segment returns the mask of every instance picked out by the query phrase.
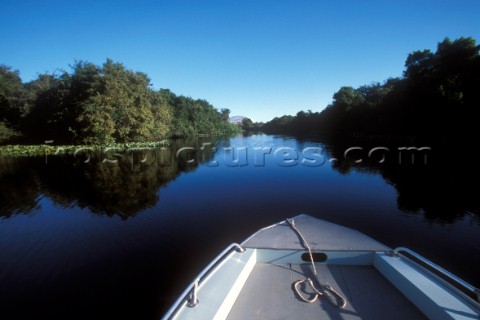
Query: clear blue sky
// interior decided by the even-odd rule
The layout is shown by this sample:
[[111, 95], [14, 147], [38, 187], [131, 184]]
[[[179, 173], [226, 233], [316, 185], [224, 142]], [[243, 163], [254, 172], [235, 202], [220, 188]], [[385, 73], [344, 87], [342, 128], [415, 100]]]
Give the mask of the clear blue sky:
[[319, 1], [245, 0], [203, 1], [199, 0], [143, 1], [40, 1], [0, 0], [0, 62], [19, 70], [23, 81], [33, 80], [39, 72], [53, 72], [57, 68], [70, 71], [69, 67], [76, 59], [101, 64], [109, 57], [130, 69], [147, 73], [156, 89], [167, 88], [177, 94], [206, 99], [218, 108], [230, 108], [233, 115], [245, 115], [257, 121], [267, 121], [274, 117], [309, 109], [319, 111], [331, 102], [333, 93], [343, 85], [358, 86], [401, 75], [407, 54], [418, 49], [435, 49], [437, 43], [447, 36], [453, 39], [462, 36], [471, 36], [480, 42], [480, 1], [419, 1]]

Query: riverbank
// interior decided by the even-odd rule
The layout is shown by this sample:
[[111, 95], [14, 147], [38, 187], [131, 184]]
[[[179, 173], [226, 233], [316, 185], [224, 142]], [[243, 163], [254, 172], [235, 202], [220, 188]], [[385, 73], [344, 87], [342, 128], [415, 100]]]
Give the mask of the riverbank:
[[152, 149], [160, 147], [165, 147], [169, 145], [169, 140], [160, 140], [162, 141], [146, 142], [116, 143], [110, 144], [73, 145], [54, 145], [50, 143], [39, 145], [8, 145], [0, 146], [0, 157], [10, 157], [31, 156], [54, 155], [68, 155], [66, 154], [75, 155], [79, 150], [100, 151], [118, 151], [123, 152], [134, 149]]

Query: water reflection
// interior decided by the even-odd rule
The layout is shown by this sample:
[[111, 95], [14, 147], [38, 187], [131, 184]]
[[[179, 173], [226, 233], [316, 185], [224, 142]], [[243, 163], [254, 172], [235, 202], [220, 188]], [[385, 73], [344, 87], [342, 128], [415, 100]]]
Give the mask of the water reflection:
[[37, 172], [30, 164], [30, 159], [20, 158], [0, 158], [0, 184], [1, 188], [0, 197], [0, 217], [9, 217], [17, 213], [28, 213], [37, 208], [38, 208], [38, 198], [40, 194], [39, 181]]
[[333, 170], [345, 175], [353, 171], [375, 174], [380, 174], [385, 181], [394, 186], [397, 192], [397, 205], [400, 210], [410, 214], [423, 214], [426, 219], [447, 223], [452, 223], [466, 215], [473, 214], [477, 217], [480, 224], [480, 208], [478, 198], [480, 191], [478, 183], [480, 176], [476, 157], [469, 148], [459, 148], [455, 150], [444, 144], [405, 144], [397, 143], [393, 146], [391, 142], [377, 144], [356, 144], [357, 149], [352, 149], [353, 144], [326, 144], [325, 147], [330, 159], [335, 159], [332, 163]]
[[25, 158], [0, 158], [0, 183], [2, 190], [0, 197], [0, 216], [7, 217], [20, 213], [29, 213], [39, 208], [39, 200], [42, 195], [49, 197], [55, 204], [65, 207], [77, 206], [81, 208], [87, 208], [94, 213], [119, 216], [125, 219], [134, 216], [145, 209], [154, 206], [160, 199], [159, 189], [178, 177], [181, 173], [194, 170], [200, 165], [212, 159], [214, 149], [211, 145], [222, 141], [207, 142], [201, 139], [172, 141], [170, 146], [151, 150], [131, 150], [124, 152], [113, 150], [106, 152], [93, 152], [89, 150], [82, 150], [75, 155]]
[[[39, 199], [45, 195], [56, 204], [65, 207], [78, 206], [99, 214], [117, 215], [124, 219], [137, 215], [141, 211], [156, 205], [160, 199], [160, 188], [178, 177], [181, 173], [195, 170], [200, 166], [257, 166], [267, 160], [266, 165], [278, 167], [279, 163], [274, 148], [286, 147], [297, 151], [300, 157], [296, 163], [301, 163], [302, 150], [313, 146], [323, 150], [322, 166], [331, 166], [336, 172], [347, 175], [354, 171], [379, 175], [388, 183], [395, 187], [397, 194], [397, 207], [408, 214], [423, 214], [427, 219], [450, 223], [471, 213], [480, 216], [480, 211], [478, 199], [480, 174], [474, 157], [465, 147], [463, 156], [454, 155], [444, 144], [429, 145], [423, 150], [405, 150], [405, 145], [388, 143], [365, 144], [327, 143], [313, 139], [304, 139], [282, 136], [257, 135], [252, 137], [241, 136], [231, 139], [208, 139], [176, 140], [168, 147], [151, 150], [133, 150], [121, 153], [115, 150], [99, 153], [84, 150], [73, 156], [25, 158], [0, 158], [0, 183], [2, 190], [0, 194], [0, 216], [7, 217], [21, 213], [30, 213], [39, 208]], [[260, 163], [258, 153], [251, 150], [265, 147], [274, 149], [269, 153], [260, 150]], [[248, 148], [248, 162], [246, 154], [241, 148]], [[423, 144], [416, 147], [427, 146]]]

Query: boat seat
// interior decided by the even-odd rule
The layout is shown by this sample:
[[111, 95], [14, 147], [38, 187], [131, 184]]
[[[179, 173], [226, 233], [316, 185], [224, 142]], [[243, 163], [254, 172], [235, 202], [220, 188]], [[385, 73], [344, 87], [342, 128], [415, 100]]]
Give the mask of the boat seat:
[[442, 285], [426, 272], [416, 267], [409, 263], [404, 259], [390, 256], [385, 253], [376, 253], [374, 257], [374, 266], [413, 303], [430, 319], [463, 319], [467, 320], [478, 319], [478, 313], [470, 305], [463, 301], [450, 289]]

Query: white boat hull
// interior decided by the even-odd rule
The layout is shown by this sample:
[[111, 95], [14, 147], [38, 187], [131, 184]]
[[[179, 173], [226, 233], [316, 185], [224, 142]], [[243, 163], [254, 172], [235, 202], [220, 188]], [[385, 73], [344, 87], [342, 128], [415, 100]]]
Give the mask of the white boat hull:
[[[289, 223], [279, 223], [261, 230], [243, 242], [241, 246], [234, 245], [208, 267], [193, 283], [166, 314], [163, 319], [301, 319], [305, 318], [326, 319], [479, 319], [479, 302], [468, 297], [478, 295], [478, 290], [458, 279], [456, 286], [449, 284], [457, 278], [447, 273], [447, 277], [442, 277], [443, 268], [439, 274], [398, 252], [393, 254], [393, 250], [356, 231], [305, 215], [294, 217], [296, 232]], [[331, 303], [323, 293], [314, 303], [305, 303], [305, 299], [315, 297], [315, 292], [309, 286], [294, 284], [309, 277], [317, 287], [328, 283], [346, 302], [345, 307], [339, 308]], [[307, 245], [317, 262], [313, 266], [307, 253], [303, 239], [307, 241]], [[464, 285], [463, 291], [458, 284]]]

